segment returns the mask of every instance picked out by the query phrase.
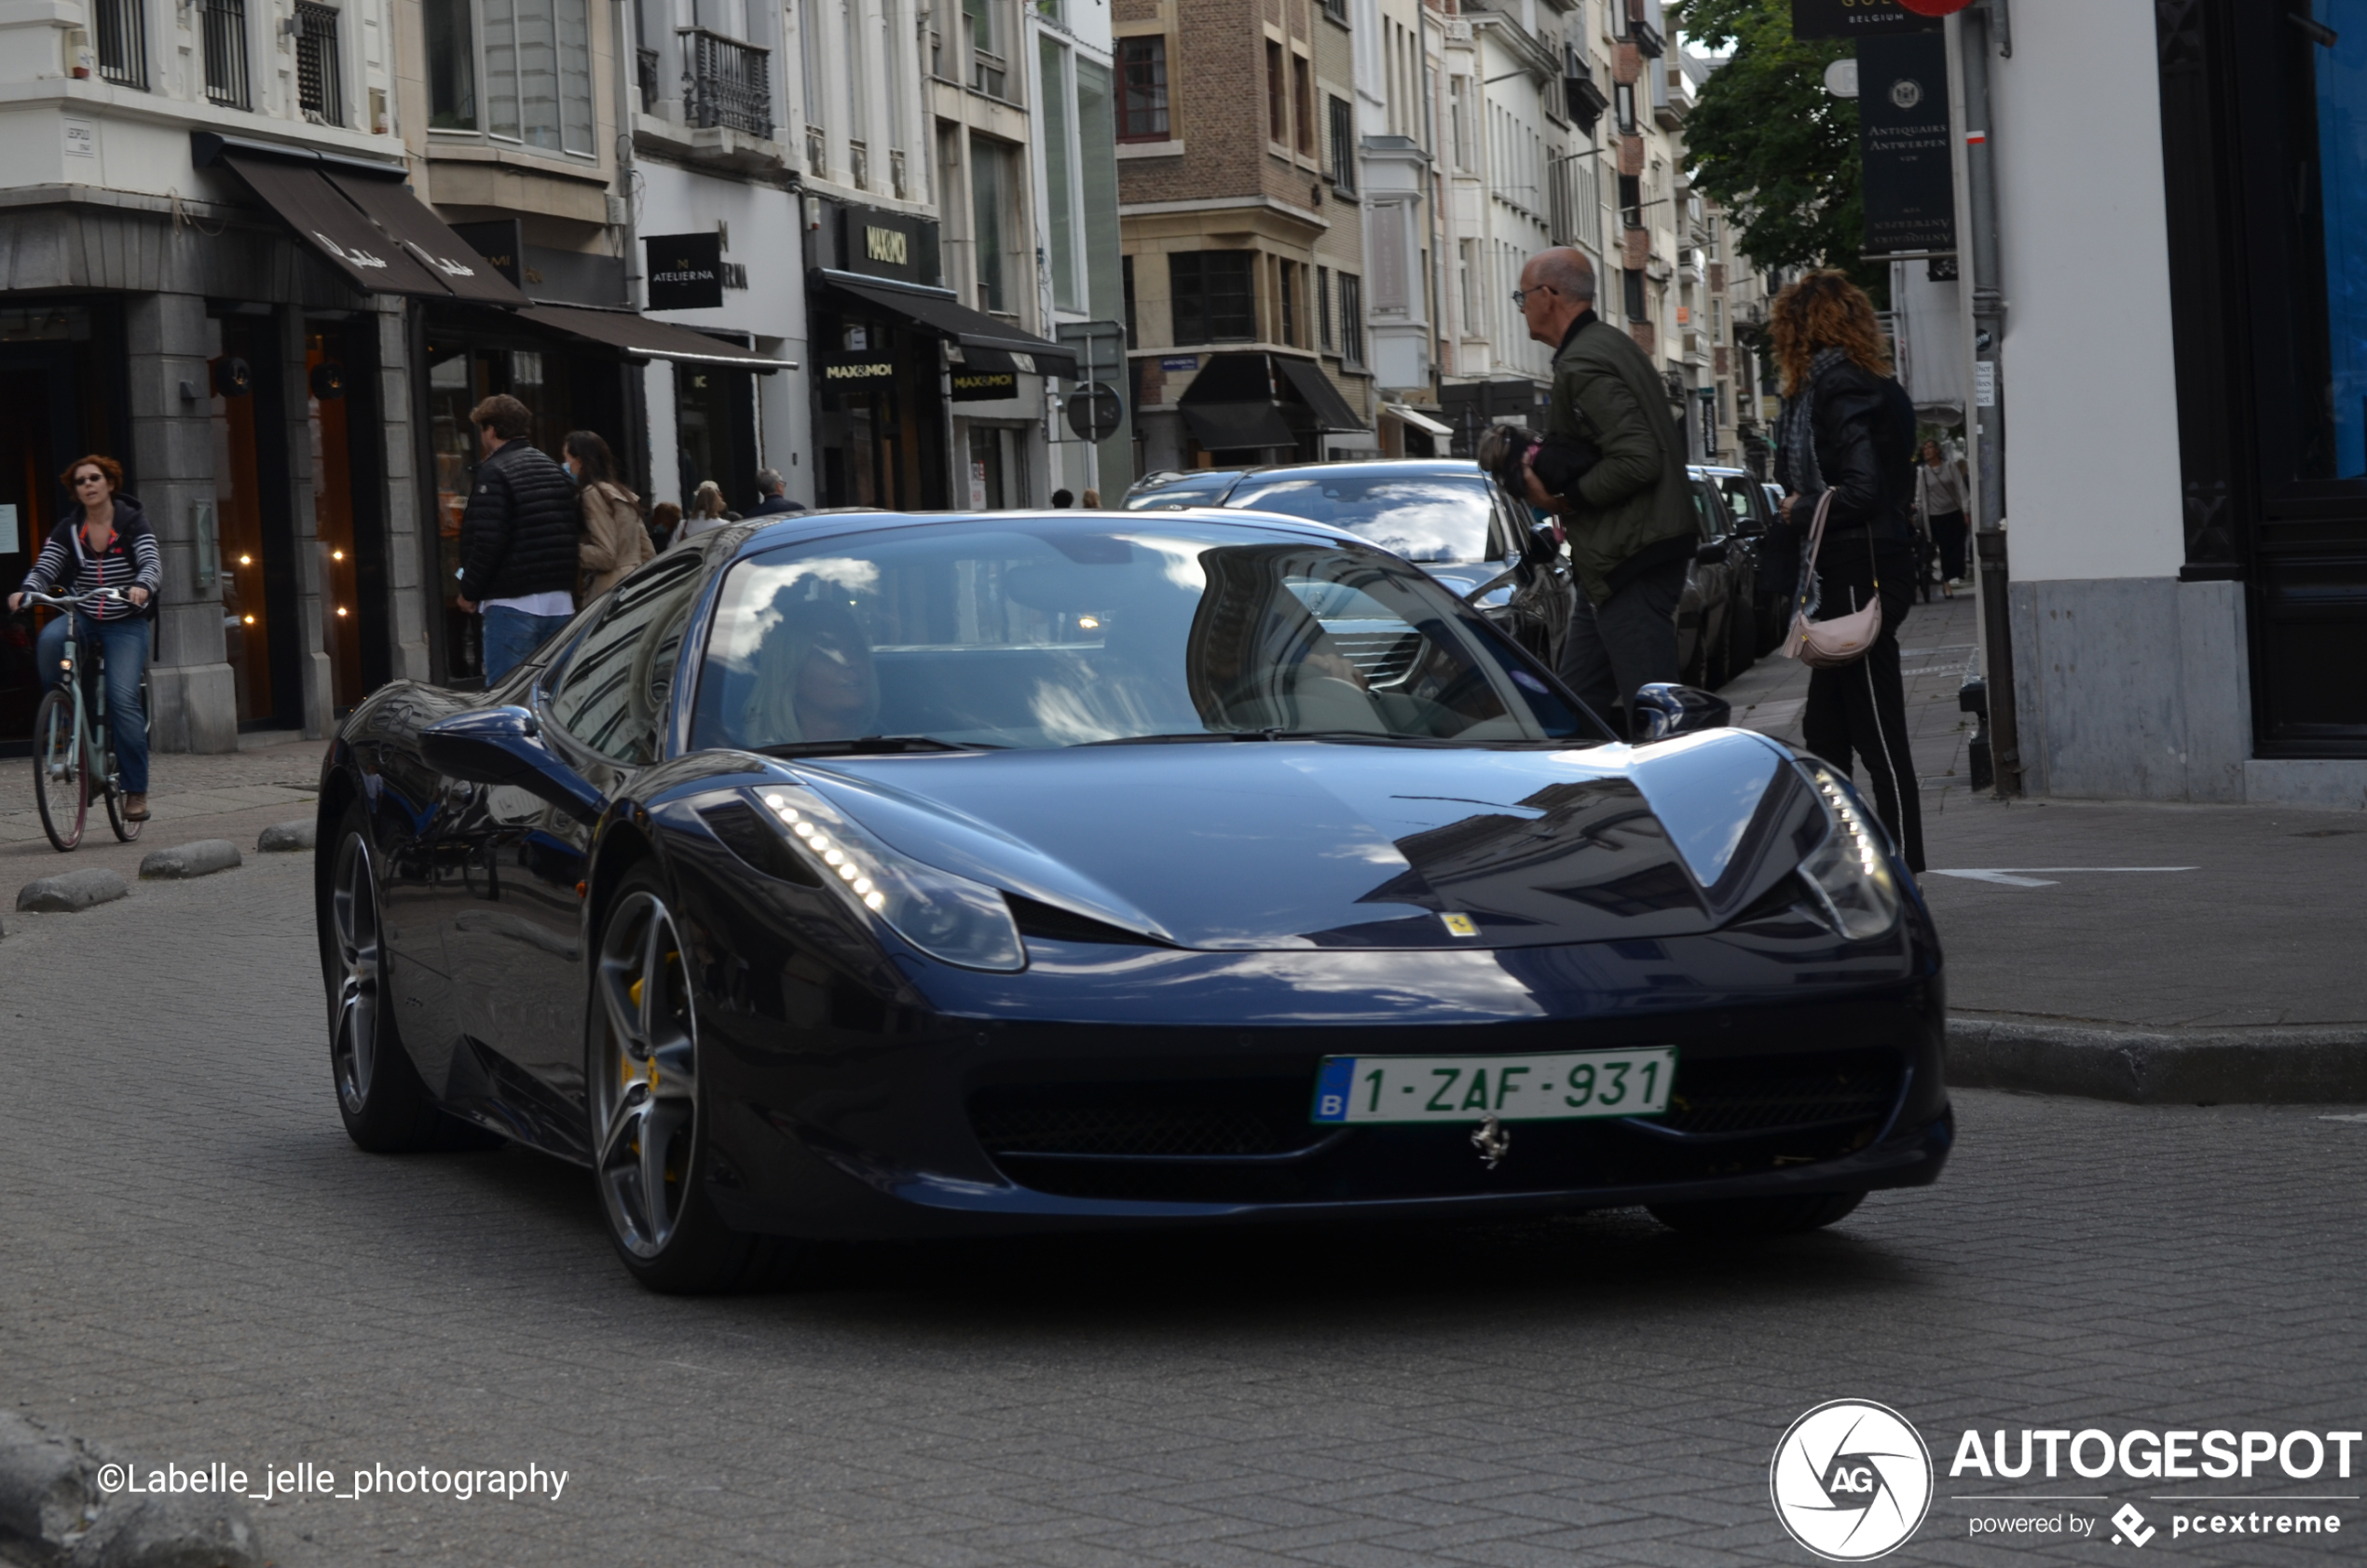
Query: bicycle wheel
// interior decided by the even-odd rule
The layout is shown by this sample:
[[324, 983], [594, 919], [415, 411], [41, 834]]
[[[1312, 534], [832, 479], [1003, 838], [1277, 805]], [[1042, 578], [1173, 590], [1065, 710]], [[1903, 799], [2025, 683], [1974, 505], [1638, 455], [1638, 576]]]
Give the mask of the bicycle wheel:
[[34, 784], [37, 808], [48, 839], [59, 852], [73, 851], [82, 839], [88, 811], [89, 787], [85, 753], [75, 743], [75, 715], [71, 693], [55, 689], [44, 696], [34, 718]]

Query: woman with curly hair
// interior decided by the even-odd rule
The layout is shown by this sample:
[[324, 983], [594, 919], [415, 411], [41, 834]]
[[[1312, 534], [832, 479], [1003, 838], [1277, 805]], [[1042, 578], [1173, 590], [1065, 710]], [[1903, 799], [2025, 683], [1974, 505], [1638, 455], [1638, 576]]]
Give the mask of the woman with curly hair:
[[1771, 311], [1770, 335], [1786, 402], [1778, 429], [1775, 477], [1786, 488], [1786, 530], [1796, 546], [1804, 540], [1819, 501], [1831, 493], [1823, 542], [1812, 574], [1804, 572], [1794, 603], [1805, 602], [1812, 620], [1846, 615], [1878, 600], [1881, 614], [1881, 635], [1864, 656], [1843, 666], [1813, 670], [1802, 716], [1807, 748], [1844, 773], [1864, 763], [1878, 814], [1912, 871], [1925, 868], [1917, 781], [1906, 717], [1896, 631], [1911, 603], [1917, 562], [1912, 523], [1914, 410], [1896, 381], [1869, 298], [1840, 270], [1822, 269], [1804, 276], [1781, 292]]

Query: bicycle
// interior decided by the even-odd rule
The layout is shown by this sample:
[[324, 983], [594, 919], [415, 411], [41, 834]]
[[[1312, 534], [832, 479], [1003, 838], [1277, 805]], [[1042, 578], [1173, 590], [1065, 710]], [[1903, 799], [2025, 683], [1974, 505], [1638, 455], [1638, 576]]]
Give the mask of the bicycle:
[[[61, 653], [66, 680], [44, 695], [36, 710], [34, 726], [35, 798], [45, 834], [59, 852], [73, 851], [81, 841], [94, 788], [102, 797], [110, 826], [119, 842], [136, 840], [144, 824], [127, 819], [111, 728], [107, 721], [103, 646], [96, 638], [86, 639], [71, 624]], [[22, 604], [45, 606], [71, 615], [89, 607], [120, 600], [119, 591], [105, 588], [76, 595], [51, 595], [27, 590]], [[153, 714], [144, 670], [141, 680], [144, 729]]]

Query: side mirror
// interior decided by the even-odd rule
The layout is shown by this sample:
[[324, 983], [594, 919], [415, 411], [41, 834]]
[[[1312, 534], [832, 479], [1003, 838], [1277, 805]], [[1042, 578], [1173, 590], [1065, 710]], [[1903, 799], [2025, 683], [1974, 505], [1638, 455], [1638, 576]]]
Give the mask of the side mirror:
[[1532, 565], [1548, 563], [1559, 557], [1563, 549], [1563, 539], [1555, 524], [1541, 523], [1532, 526], [1527, 532], [1523, 550], [1523, 559]]
[[419, 732], [422, 759], [444, 775], [471, 783], [523, 788], [584, 821], [595, 820], [608, 802], [542, 742], [537, 716], [523, 706], [502, 706], [458, 714], [426, 727]]
[[1657, 682], [1645, 685], [1638, 689], [1633, 707], [1631, 728], [1633, 743], [1643, 744], [1730, 725], [1731, 714], [1731, 703], [1715, 693], [1674, 683]]
[[1703, 564], [1717, 564], [1727, 560], [1730, 549], [1730, 542], [1724, 538], [1704, 542], [1696, 548], [1693, 559]]

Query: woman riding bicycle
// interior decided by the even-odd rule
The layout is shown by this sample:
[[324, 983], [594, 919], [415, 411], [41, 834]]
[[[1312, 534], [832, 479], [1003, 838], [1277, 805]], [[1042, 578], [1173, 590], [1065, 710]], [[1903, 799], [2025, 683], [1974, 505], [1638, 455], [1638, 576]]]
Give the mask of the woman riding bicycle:
[[148, 617], [161, 580], [160, 558], [154, 535], [137, 500], [120, 494], [122, 469], [115, 459], [95, 454], [77, 459], [60, 476], [80, 504], [79, 513], [62, 520], [49, 537], [21, 588], [7, 603], [11, 613], [21, 607], [26, 592], [87, 593], [101, 589], [115, 589], [122, 597], [53, 620], [39, 634], [36, 655], [45, 690], [59, 687], [69, 619], [83, 640], [96, 640], [103, 646], [107, 709], [125, 799], [123, 816], [132, 822], [147, 821], [148, 753], [140, 684], [149, 648]]

